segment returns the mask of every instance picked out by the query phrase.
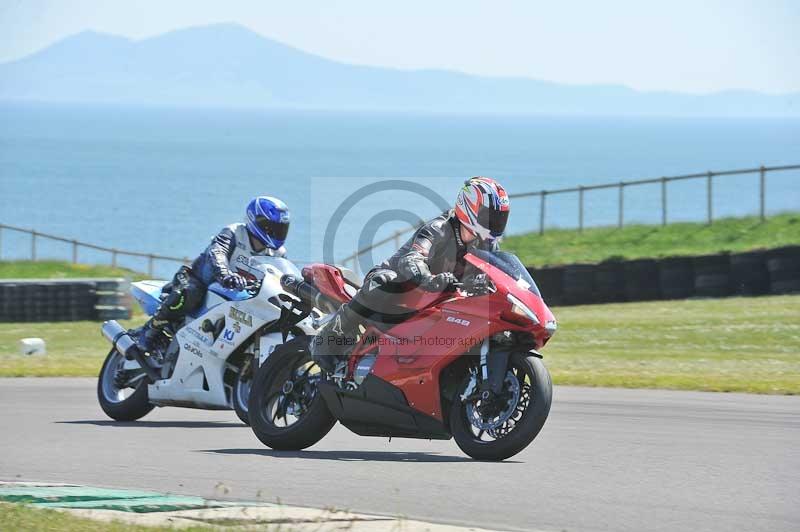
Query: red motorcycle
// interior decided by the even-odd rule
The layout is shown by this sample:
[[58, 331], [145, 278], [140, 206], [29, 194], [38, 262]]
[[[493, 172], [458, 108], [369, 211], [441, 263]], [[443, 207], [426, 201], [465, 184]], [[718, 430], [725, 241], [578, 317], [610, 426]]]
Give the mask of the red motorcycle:
[[[253, 381], [249, 402], [250, 424], [259, 441], [276, 450], [299, 450], [317, 443], [338, 421], [354, 433], [366, 436], [454, 439], [464, 453], [479, 460], [502, 460], [517, 454], [532, 442], [544, 425], [551, 407], [552, 387], [550, 376], [538, 352], [556, 332], [556, 321], [526, 268], [513, 253], [478, 251], [467, 253], [468, 270], [456, 292], [430, 293], [415, 288], [402, 295], [402, 305], [412, 311], [402, 322], [384, 326], [366, 325], [346, 362], [342, 362], [332, 376], [326, 373], [310, 360], [308, 337], [299, 337], [278, 347], [260, 368]], [[290, 312], [298, 318], [318, 309], [328, 313], [353, 296], [359, 285], [344, 270], [322, 263], [304, 268], [303, 279], [286, 276], [280, 282], [292, 297]], [[481, 291], [473, 289], [472, 279], [484, 273]]]

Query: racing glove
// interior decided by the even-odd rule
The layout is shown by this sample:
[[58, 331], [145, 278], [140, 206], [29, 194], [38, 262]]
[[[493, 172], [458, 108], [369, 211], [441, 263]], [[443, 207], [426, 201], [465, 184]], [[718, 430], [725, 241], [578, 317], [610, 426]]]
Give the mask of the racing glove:
[[229, 273], [223, 277], [221, 283], [223, 287], [227, 289], [240, 291], [244, 290], [247, 284], [245, 278], [241, 275], [237, 273]]
[[488, 292], [491, 286], [490, 281], [485, 273], [481, 273], [476, 275], [470, 280], [469, 285], [469, 290], [474, 293], [478, 294], [482, 294]]
[[420, 285], [423, 290], [430, 292], [437, 292], [450, 291], [455, 289], [455, 285], [458, 281], [454, 274], [450, 272], [445, 272], [435, 275], [430, 275], [424, 278]]

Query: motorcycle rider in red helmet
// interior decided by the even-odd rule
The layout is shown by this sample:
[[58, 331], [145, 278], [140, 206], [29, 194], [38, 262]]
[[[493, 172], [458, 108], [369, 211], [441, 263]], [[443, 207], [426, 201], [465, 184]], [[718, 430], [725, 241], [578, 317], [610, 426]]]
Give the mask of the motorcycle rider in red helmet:
[[[337, 364], [356, 344], [360, 324], [369, 319], [385, 323], [398, 322], [407, 318], [410, 311], [395, 306], [393, 302], [398, 295], [417, 287], [429, 292], [441, 292], [454, 290], [466, 267], [465, 255], [470, 247], [496, 250], [498, 239], [504, 234], [510, 209], [509, 197], [504, 188], [493, 179], [486, 177], [473, 177], [466, 181], [458, 195], [455, 208], [425, 223], [411, 237], [394, 255], [368, 272], [362, 286], [350, 302], [343, 304], [330, 320], [325, 323], [311, 342], [312, 359], [322, 368], [331, 373], [335, 372]], [[476, 283], [485, 282], [485, 276], [478, 276]]]

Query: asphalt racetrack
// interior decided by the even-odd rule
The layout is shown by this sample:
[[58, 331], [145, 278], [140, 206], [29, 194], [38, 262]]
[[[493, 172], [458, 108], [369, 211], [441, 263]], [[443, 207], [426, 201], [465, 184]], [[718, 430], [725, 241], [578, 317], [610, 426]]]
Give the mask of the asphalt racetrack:
[[139, 422], [121, 425], [105, 418], [96, 401], [94, 379], [41, 379], [0, 379], [0, 480], [52, 481], [113, 487], [149, 489], [216, 498], [259, 500], [314, 507], [332, 506], [371, 513], [396, 514], [426, 520], [507, 530], [610, 531], [800, 530], [800, 397], [556, 387], [551, 416], [537, 440], [523, 452], [505, 463], [479, 463], [466, 458], [453, 442], [362, 438], [338, 426], [321, 442], [306, 452], [284, 453], [267, 450], [232, 413], [169, 408], [158, 409]]

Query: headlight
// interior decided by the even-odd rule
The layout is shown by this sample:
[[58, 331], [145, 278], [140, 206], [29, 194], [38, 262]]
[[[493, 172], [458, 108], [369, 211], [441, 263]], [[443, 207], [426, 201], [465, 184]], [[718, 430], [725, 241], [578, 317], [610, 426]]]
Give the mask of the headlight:
[[515, 314], [526, 317], [531, 320], [535, 324], [540, 324], [540, 321], [537, 315], [526, 305], [520, 300], [514, 296], [508, 293], [507, 299], [512, 306], [511, 311]]
[[545, 329], [548, 334], [548, 337], [551, 337], [556, 333], [557, 329], [557, 322], [554, 320], [548, 320], [545, 325]]

